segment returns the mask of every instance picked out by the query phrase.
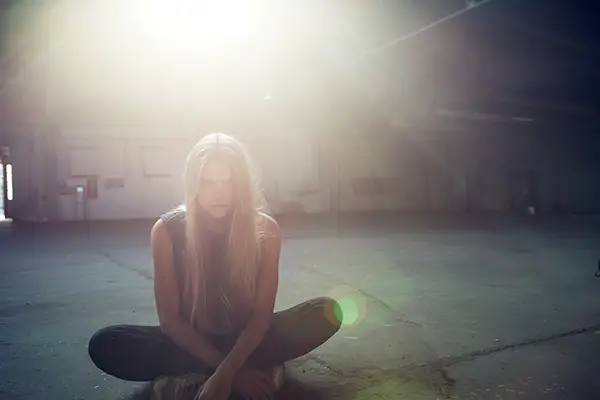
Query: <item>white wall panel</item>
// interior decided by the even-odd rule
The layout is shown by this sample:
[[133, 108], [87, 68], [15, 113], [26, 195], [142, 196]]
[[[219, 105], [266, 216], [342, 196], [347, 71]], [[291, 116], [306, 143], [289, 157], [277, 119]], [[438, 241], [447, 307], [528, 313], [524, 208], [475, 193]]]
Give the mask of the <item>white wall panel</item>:
[[100, 175], [102, 167], [102, 156], [100, 147], [91, 147], [89, 148], [70, 148], [68, 151], [70, 176], [96, 176]]
[[[189, 140], [181, 139], [140, 138], [140, 137], [127, 138], [106, 136], [88, 138], [79, 136], [65, 137], [59, 147], [59, 158], [58, 162], [59, 182], [66, 186], [73, 187], [85, 181], [70, 177], [70, 152], [72, 148], [95, 148], [97, 155], [78, 153], [78, 172], [95, 173], [98, 177], [98, 198], [87, 200], [87, 214], [89, 219], [122, 219], [155, 218], [169, 209], [183, 202], [182, 174], [186, 156], [190, 147]], [[74, 215], [74, 204], [73, 195], [63, 195], [59, 199], [59, 211], [62, 219], [72, 219]], [[94, 164], [86, 162], [86, 157], [96, 157], [98, 161]], [[150, 175], [144, 172], [144, 163], [151, 168]]]
[[127, 155], [127, 141], [123, 139], [114, 139], [107, 142], [103, 147], [101, 174], [103, 178], [124, 178], [127, 174], [127, 163], [126, 159]]
[[173, 160], [172, 153], [169, 152], [171, 146], [164, 144], [166, 145], [145, 146], [141, 147], [140, 151], [141, 153], [142, 169], [145, 176], [150, 177], [170, 176], [173, 173], [171, 164]]
[[313, 136], [306, 132], [293, 131], [266, 133], [254, 136], [245, 140], [253, 157], [258, 165], [261, 176], [261, 186], [269, 203], [269, 207], [273, 213], [279, 213], [292, 208], [306, 212], [320, 212], [329, 209], [329, 189], [323, 186], [320, 173], [319, 145]]

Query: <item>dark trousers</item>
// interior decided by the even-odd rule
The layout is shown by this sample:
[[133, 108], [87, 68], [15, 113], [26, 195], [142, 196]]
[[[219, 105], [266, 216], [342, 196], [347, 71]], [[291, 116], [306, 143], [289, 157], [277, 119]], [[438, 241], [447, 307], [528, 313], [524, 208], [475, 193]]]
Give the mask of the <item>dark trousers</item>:
[[[159, 326], [116, 325], [104, 328], [95, 333], [90, 340], [88, 348], [89, 354], [95, 365], [107, 374], [127, 381], [151, 381], [159, 376], [176, 376], [188, 373], [210, 373], [210, 368], [178, 346], [162, 332]], [[339, 321], [339, 306], [334, 300], [327, 298], [318, 298], [307, 301], [289, 309], [274, 314], [270, 328], [260, 344], [248, 359], [247, 364], [261, 369], [278, 365], [308, 353], [324, 343], [338, 331], [341, 325]], [[211, 343], [222, 351], [228, 351], [235, 341], [223, 336], [210, 338]]]

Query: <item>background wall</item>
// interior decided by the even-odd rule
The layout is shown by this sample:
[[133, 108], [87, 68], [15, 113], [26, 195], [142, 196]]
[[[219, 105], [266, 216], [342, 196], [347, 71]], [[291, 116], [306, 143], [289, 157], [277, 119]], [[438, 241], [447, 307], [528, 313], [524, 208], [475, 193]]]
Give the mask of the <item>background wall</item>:
[[338, 152], [340, 162], [339, 187], [339, 209], [345, 211], [374, 210], [403, 210], [412, 211], [435, 210], [451, 212], [507, 212], [511, 211], [522, 212], [531, 203], [540, 212], [600, 212], [600, 159], [596, 156], [600, 151], [600, 142], [594, 127], [580, 124], [552, 125], [534, 124], [526, 125], [488, 124], [461, 131], [451, 131], [415, 129], [391, 131], [385, 134], [357, 136], [340, 141]]
[[57, 164], [58, 208], [59, 219], [80, 219], [82, 215], [78, 208], [77, 192], [73, 188], [88, 185], [88, 176], [96, 177], [96, 182], [91, 182], [97, 189], [91, 198], [87, 198], [83, 217], [89, 219], [120, 219], [153, 218], [181, 203], [183, 199], [181, 181], [184, 162], [190, 145], [190, 140], [185, 138], [162, 138], [143, 129], [111, 127], [106, 128], [73, 127], [63, 129], [57, 148], [58, 160]]
[[[86, 186], [88, 176], [97, 176], [97, 196], [86, 200], [85, 219], [154, 218], [183, 201], [182, 176], [187, 153], [198, 138], [191, 129], [175, 138], [171, 133], [173, 129], [154, 129], [111, 127], [71, 127], [63, 129], [57, 147], [58, 218], [64, 220], [80, 219], [78, 212], [76, 186]], [[291, 211], [314, 212], [324, 211], [322, 198], [323, 193], [319, 191], [318, 144], [301, 133], [292, 133], [281, 135], [263, 133], [240, 138], [248, 147], [257, 164], [259, 181], [269, 205], [270, 211], [276, 213]]]
[[[487, 124], [464, 130], [447, 131], [411, 128], [331, 133], [322, 133], [299, 128], [294, 130], [250, 132], [239, 137], [247, 145], [257, 164], [260, 184], [272, 213], [315, 213], [331, 211], [357, 211], [524, 212], [528, 205], [534, 205], [539, 212], [600, 212], [600, 172], [599, 164], [600, 143], [593, 126], [579, 126], [576, 131], [569, 125], [521, 125]], [[42, 131], [13, 135], [10, 146], [14, 175], [14, 199], [10, 205], [11, 216], [28, 220], [119, 219], [154, 218], [183, 201], [182, 174], [187, 153], [199, 136], [192, 128], [169, 127], [71, 126], [62, 128], [54, 134]], [[78, 206], [76, 186], [96, 187], [93, 197], [86, 200], [84, 209]]]

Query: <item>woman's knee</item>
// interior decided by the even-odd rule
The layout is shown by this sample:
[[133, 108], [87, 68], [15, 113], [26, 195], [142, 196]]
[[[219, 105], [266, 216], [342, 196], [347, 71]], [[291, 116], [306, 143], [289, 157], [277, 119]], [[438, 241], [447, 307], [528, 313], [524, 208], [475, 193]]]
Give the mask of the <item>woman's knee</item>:
[[306, 326], [310, 326], [310, 330], [315, 339], [322, 340], [326, 340], [335, 334], [341, 328], [343, 319], [342, 311], [339, 303], [335, 299], [328, 297], [318, 297], [307, 301], [301, 304], [299, 314], [304, 314], [297, 321], [303, 320]]
[[90, 339], [88, 345], [88, 354], [95, 365], [102, 370], [106, 372], [108, 367], [107, 363], [115, 353], [119, 334], [119, 326], [110, 326], [101, 329], [94, 333]]
[[305, 347], [303, 353], [308, 353], [326, 342], [340, 330], [342, 323], [341, 309], [338, 302], [334, 299], [329, 297], [320, 297], [309, 300], [306, 304], [307, 306], [307, 313], [304, 318], [300, 318], [299, 321], [303, 321], [304, 328], [295, 333], [301, 335], [298, 339]]
[[282, 312], [277, 313], [274, 319], [272, 327], [272, 332], [277, 335], [283, 337], [296, 337], [298, 341], [305, 343], [311, 343], [317, 346], [323, 343], [338, 332], [342, 325], [343, 317], [341, 313], [341, 308], [338, 302], [332, 298], [328, 297], [319, 297], [308, 300]]
[[314, 298], [315, 303], [323, 310], [323, 314], [328, 323], [327, 327], [331, 329], [331, 335], [335, 334], [341, 327], [343, 322], [343, 316], [342, 309], [339, 302], [333, 298], [327, 297], [320, 297], [315, 299]]

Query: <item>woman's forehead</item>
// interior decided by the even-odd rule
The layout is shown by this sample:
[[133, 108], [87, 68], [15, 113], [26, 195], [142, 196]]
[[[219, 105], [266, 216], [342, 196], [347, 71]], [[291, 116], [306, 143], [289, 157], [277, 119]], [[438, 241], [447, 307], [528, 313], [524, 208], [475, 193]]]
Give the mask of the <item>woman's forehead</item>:
[[202, 173], [201, 175], [202, 179], [219, 180], [227, 180], [231, 178], [232, 174], [230, 163], [226, 159], [222, 158], [214, 158], [206, 163], [202, 169]]

